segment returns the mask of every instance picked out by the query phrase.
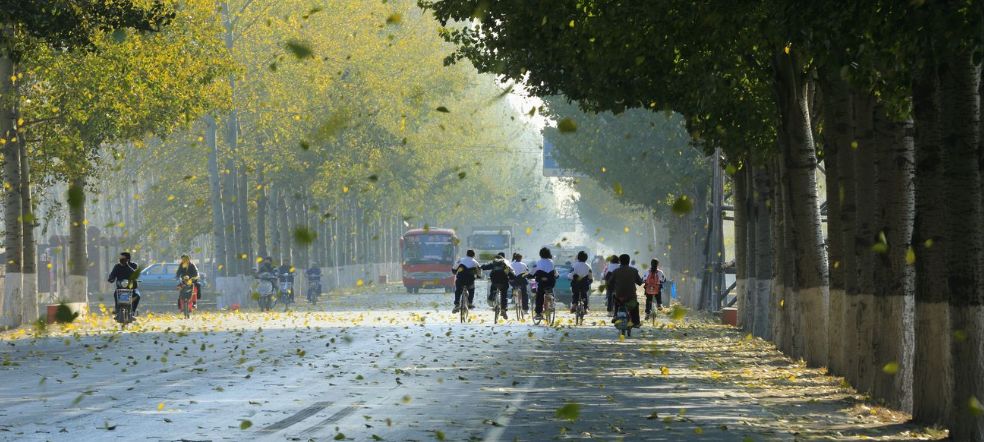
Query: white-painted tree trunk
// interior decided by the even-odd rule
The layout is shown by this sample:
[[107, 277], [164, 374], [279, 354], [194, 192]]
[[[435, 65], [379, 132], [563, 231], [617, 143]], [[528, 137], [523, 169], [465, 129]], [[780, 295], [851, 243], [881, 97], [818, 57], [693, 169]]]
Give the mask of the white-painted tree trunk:
[[21, 311], [22, 295], [23, 275], [20, 273], [6, 273], [4, 280], [3, 297], [0, 301], [0, 329], [16, 328], [21, 325]]
[[22, 308], [21, 315], [22, 324], [31, 324], [38, 320], [39, 316], [38, 293], [38, 273], [24, 273], [22, 276], [22, 293], [21, 304]]

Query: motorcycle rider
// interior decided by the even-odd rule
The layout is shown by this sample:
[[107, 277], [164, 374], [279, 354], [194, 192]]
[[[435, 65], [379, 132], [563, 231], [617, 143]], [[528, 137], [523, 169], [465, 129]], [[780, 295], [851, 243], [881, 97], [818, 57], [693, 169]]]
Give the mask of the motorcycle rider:
[[479, 264], [475, 259], [475, 251], [470, 249], [466, 251], [466, 256], [458, 260], [452, 269], [452, 272], [455, 276], [455, 292], [454, 305], [452, 313], [458, 313], [460, 310], [459, 305], [463, 291], [467, 290], [468, 294], [468, 309], [474, 309], [475, 280], [480, 269]]
[[[137, 289], [137, 281], [135, 275], [138, 269], [138, 265], [131, 261], [131, 254], [128, 252], [121, 252], [118, 264], [114, 265], [108, 278], [108, 283], [113, 283], [117, 281], [129, 280], [131, 288], [133, 289], [133, 302], [132, 304], [133, 310], [132, 314], [135, 318], [138, 314], [138, 308], [140, 297], [139, 291]], [[115, 315], [117, 304], [116, 294], [114, 290], [114, 313]]]
[[529, 294], [527, 278], [529, 271], [528, 266], [524, 263], [522, 261], [523, 256], [518, 253], [513, 253], [513, 261], [510, 265], [512, 269], [512, 273], [513, 277], [510, 282], [511, 286], [519, 288], [522, 294], [522, 307], [525, 312], [529, 312]]
[[320, 296], [321, 288], [321, 269], [316, 263], [312, 263], [310, 267], [305, 272], [308, 283], [309, 298]]
[[505, 252], [499, 252], [492, 261], [480, 267], [483, 270], [490, 270], [489, 274], [490, 286], [488, 300], [491, 302], [493, 294], [498, 289], [500, 296], [500, 310], [504, 319], [508, 319], [506, 306], [508, 301], [507, 295], [512, 267], [505, 261]]
[[272, 257], [269, 256], [262, 258], [261, 262], [257, 270], [257, 274], [267, 273], [271, 274], [275, 273], [275, 270]]
[[277, 270], [278, 281], [282, 282], [288, 282], [291, 289], [291, 294], [284, 293], [283, 295], [289, 295], [292, 303], [293, 301], [293, 295], [292, 291], [294, 280], [295, 268], [286, 261], [285, 260]]
[[[179, 265], [175, 275], [180, 284], [186, 276], [193, 281], [193, 289], [194, 291], [192, 307], [197, 309], [197, 302], [201, 297], [201, 286], [199, 280], [199, 273], [197, 268], [191, 261], [189, 255], [183, 254]], [[180, 289], [179, 294], [178, 306], [181, 307], [180, 300]]]

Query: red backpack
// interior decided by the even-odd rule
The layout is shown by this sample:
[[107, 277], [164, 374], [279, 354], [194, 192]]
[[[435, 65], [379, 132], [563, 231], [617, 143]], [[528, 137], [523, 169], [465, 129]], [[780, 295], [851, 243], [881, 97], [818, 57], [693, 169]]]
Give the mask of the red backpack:
[[659, 293], [661, 284], [658, 275], [658, 270], [651, 270], [644, 283], [645, 295], [655, 295]]

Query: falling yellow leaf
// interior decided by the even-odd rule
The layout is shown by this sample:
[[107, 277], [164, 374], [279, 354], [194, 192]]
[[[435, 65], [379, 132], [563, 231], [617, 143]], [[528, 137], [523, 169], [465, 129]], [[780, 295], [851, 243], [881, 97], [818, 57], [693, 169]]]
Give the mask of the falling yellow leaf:
[[170, 201], [168, 202], [175, 200], [176, 197], [173, 195], [168, 195], [167, 197], [167, 201]]
[[362, 279], [358, 279], [356, 282], [356, 286], [359, 287], [360, 287], [364, 285], [364, 281]]
[[534, 230], [530, 227], [526, 227], [525, 232], [526, 235], [529, 236], [532, 234], [532, 230]]
[[660, 369], [660, 373], [665, 376], [666, 376], [670, 374], [670, 372], [669, 368], [665, 366], [661, 366]]
[[630, 232], [630, 228], [628, 226], [624, 227], [624, 233], [629, 233]]
[[899, 368], [899, 364], [896, 362], [889, 362], [883, 366], [882, 370], [885, 374], [894, 375], [898, 372]]
[[163, 402], [162, 402], [157, 405], [157, 410], [160, 411], [164, 409], [165, 405]]
[[349, 187], [347, 186], [343, 186], [342, 188], [342, 192], [344, 193], [348, 193], [349, 191]]
[[914, 251], [912, 247], [908, 247], [907, 249], [905, 258], [908, 265], [913, 265], [916, 261], [916, 256]]
[[784, 53], [788, 55], [790, 53], [791, 47], [791, 43], [787, 43], [784, 48]]

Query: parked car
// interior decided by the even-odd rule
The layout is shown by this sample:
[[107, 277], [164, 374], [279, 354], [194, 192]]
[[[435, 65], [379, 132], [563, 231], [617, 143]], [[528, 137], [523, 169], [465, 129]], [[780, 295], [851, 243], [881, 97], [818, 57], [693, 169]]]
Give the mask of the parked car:
[[[175, 275], [179, 266], [179, 263], [156, 263], [150, 265], [143, 270], [139, 279], [139, 288], [143, 291], [172, 291], [176, 290], [177, 282]], [[199, 282], [204, 291], [207, 286], [207, 279], [205, 273], [200, 270]]]

